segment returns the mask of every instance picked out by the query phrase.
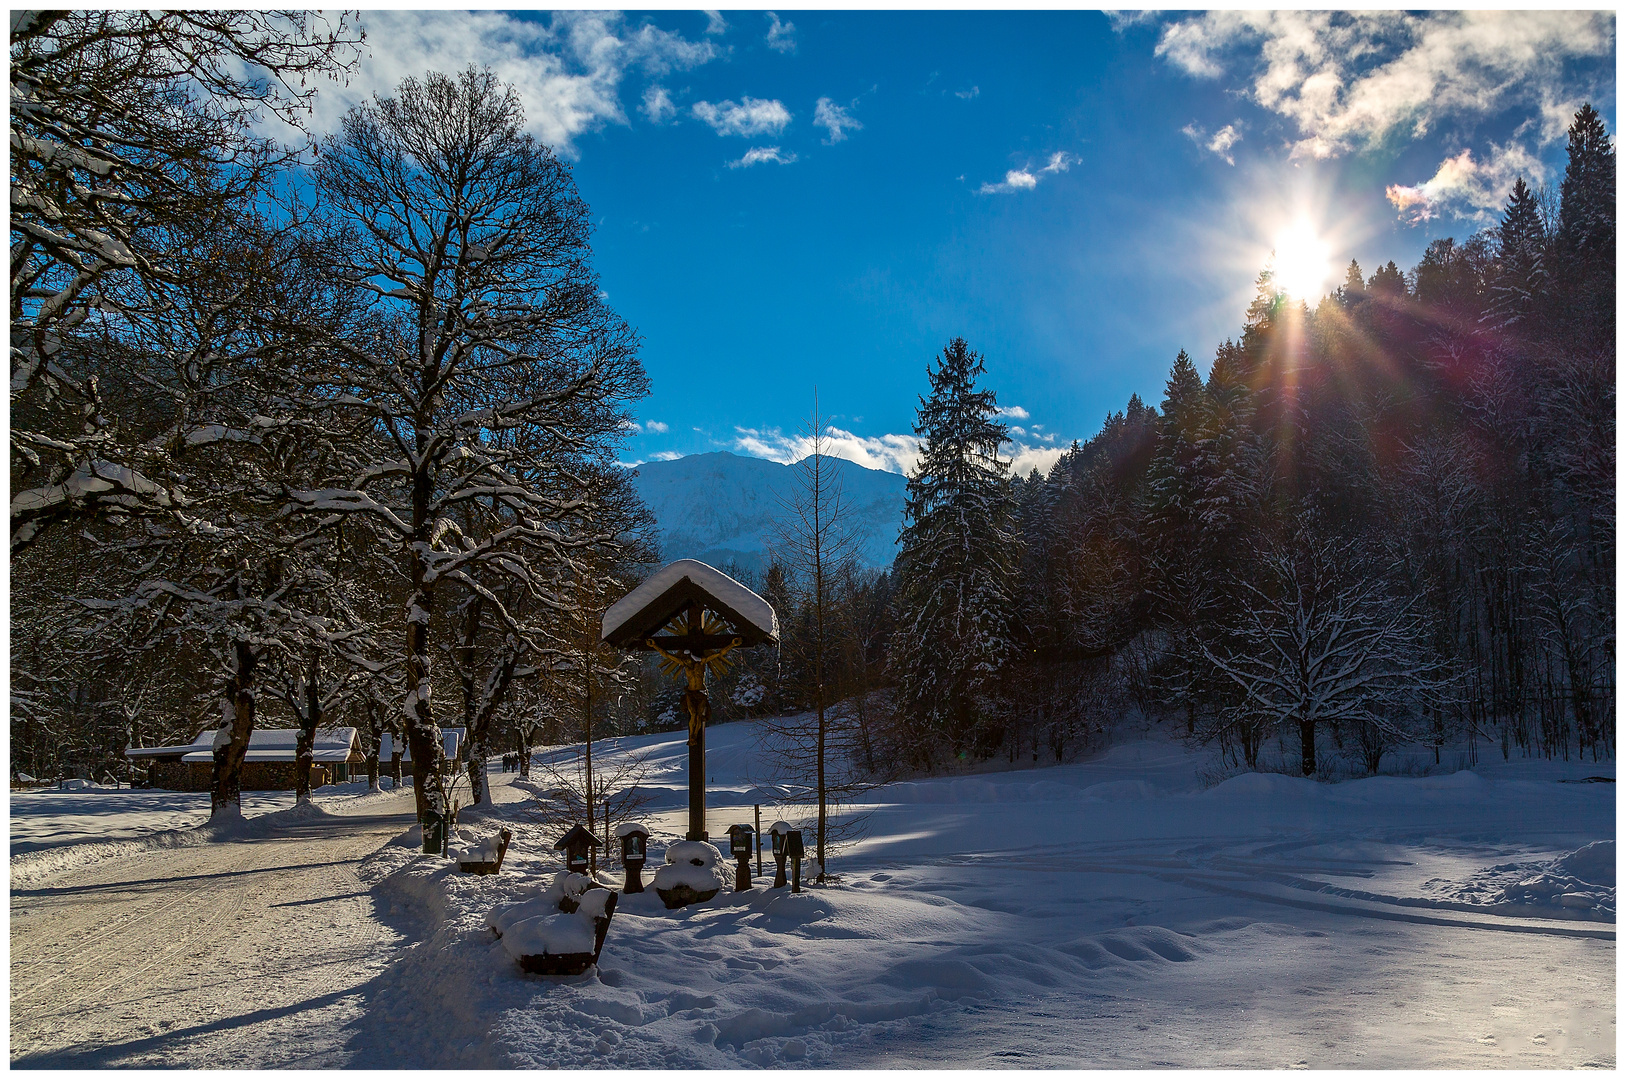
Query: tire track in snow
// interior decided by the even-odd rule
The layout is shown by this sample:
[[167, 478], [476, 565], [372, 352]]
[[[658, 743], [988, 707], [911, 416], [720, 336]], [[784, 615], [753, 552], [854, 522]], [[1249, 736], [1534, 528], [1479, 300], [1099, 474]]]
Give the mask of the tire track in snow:
[[[190, 947], [213, 920], [193, 919], [183, 921], [178, 941], [174, 920], [164, 921], [178, 908], [185, 907], [190, 915], [204, 902], [221, 892], [225, 885], [205, 879], [198, 891], [177, 890], [169, 900], [162, 893], [152, 898], [158, 902], [121, 921], [116, 928], [119, 935], [119, 951], [133, 956], [151, 956], [156, 947], [160, 953], [133, 971], [122, 972], [120, 978], [128, 980], [151, 969], [155, 965]], [[12, 1012], [32, 999], [43, 997], [56, 985], [86, 966], [105, 971], [113, 958], [109, 954], [110, 941], [105, 924], [90, 922], [78, 924], [68, 921], [68, 929], [85, 932], [80, 948], [66, 954], [56, 951], [48, 962], [63, 969], [50, 978], [40, 980], [12, 978]], [[87, 882], [81, 889], [115, 884], [128, 874], [128, 862], [120, 870], [99, 865], [96, 877], [109, 877], [113, 880]], [[140, 892], [132, 887], [98, 900], [98, 906], [140, 896]], [[240, 873], [249, 863], [242, 853], [228, 873]], [[49, 947], [60, 951], [66, 942], [51, 942]], [[13, 969], [20, 962], [14, 942]], [[104, 986], [86, 991], [91, 996], [108, 988]], [[127, 931], [133, 926], [141, 928], [132, 938]], [[55, 911], [59, 905], [46, 905]], [[21, 962], [29, 962], [25, 953]]]
[[409, 824], [409, 820], [372, 816], [299, 822], [271, 837], [156, 851], [63, 874], [53, 888], [13, 893], [11, 1042], [14, 1067], [129, 1065], [253, 1067], [345, 1064], [343, 1025], [358, 1012], [358, 995], [388, 959], [394, 936], [373, 919], [369, 894], [354, 872], [354, 865]]

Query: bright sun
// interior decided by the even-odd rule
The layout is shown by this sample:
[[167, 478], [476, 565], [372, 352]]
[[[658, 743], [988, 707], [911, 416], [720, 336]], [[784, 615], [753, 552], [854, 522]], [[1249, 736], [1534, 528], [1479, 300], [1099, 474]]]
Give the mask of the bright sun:
[[1300, 219], [1283, 230], [1275, 237], [1273, 267], [1275, 284], [1293, 298], [1313, 302], [1322, 298], [1327, 280], [1332, 276], [1330, 248], [1308, 221]]

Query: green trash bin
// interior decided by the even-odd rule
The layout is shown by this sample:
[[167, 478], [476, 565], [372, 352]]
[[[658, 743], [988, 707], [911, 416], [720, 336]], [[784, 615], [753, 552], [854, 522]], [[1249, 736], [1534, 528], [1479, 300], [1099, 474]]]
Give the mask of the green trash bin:
[[446, 819], [442, 814], [434, 810], [429, 810], [425, 813], [423, 825], [423, 853], [432, 854], [444, 854], [446, 843]]

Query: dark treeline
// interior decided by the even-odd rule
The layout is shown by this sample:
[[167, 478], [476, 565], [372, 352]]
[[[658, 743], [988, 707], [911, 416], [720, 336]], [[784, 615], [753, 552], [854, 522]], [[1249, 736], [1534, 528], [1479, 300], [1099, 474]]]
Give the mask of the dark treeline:
[[1084, 445], [1075, 444], [1048, 473], [1002, 482], [993, 396], [975, 388], [982, 362], [957, 341], [942, 354], [921, 412], [922, 466], [910, 485], [891, 659], [901, 715], [895, 752], [921, 769], [955, 758], [1062, 756], [1129, 704], [1224, 746], [1237, 762], [1256, 766], [1265, 739], [1280, 739], [1306, 775], [1326, 769], [1329, 747], [1371, 772], [1395, 745], [1493, 745], [1502, 753], [1612, 755], [1614, 744], [1614, 148], [1590, 105], [1575, 116], [1557, 208], [1519, 180], [1498, 226], [1462, 241], [1438, 239], [1408, 274], [1391, 262], [1368, 276], [1352, 261], [1344, 285], [1310, 311], [1262, 274], [1240, 338], [1220, 345], [1205, 380], [1185, 352], [1176, 358], [1158, 408], [1134, 398]]

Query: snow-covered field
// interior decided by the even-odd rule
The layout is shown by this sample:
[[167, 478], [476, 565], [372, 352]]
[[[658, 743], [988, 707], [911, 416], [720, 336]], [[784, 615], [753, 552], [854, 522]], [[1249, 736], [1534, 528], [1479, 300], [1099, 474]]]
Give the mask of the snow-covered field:
[[[761, 887], [669, 913], [652, 893], [622, 897], [598, 967], [569, 980], [523, 974], [485, 924], [494, 906], [534, 897], [561, 866], [553, 839], [528, 813], [530, 790], [495, 772], [497, 807], [462, 823], [470, 838], [507, 824], [517, 834], [501, 875], [477, 878], [414, 852], [410, 830], [355, 866], [356, 879], [371, 890], [372, 910], [348, 909], [403, 936], [361, 986], [326, 1064], [483, 1067], [908, 1066], [1613, 1067], [1615, 1059], [1615, 785], [1562, 782], [1613, 773], [1612, 763], [1494, 762], [1447, 775], [1375, 778], [1329, 785], [1273, 774], [1248, 774], [1205, 788], [1212, 760], [1177, 743], [1147, 737], [1077, 765], [896, 784], [870, 793], [866, 836], [832, 861], [841, 883], [796, 894]], [[757, 748], [752, 724], [710, 728], [711, 835], [750, 819]], [[685, 826], [681, 734], [629, 740], [621, 750], [648, 752], [655, 767], [648, 877]], [[806, 816], [804, 808], [763, 805], [763, 823]], [[50, 879], [54, 894], [72, 889], [74, 870]]]

